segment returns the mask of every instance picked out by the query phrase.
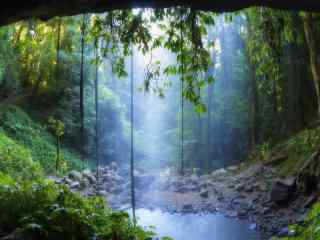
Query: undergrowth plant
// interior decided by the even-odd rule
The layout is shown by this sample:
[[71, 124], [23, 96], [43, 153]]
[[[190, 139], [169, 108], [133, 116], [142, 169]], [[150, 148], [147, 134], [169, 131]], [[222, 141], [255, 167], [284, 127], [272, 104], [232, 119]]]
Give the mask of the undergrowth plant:
[[33, 161], [30, 151], [26, 148], [17, 143], [8, 137], [0, 130], [0, 172], [8, 174], [16, 179], [21, 180], [28, 180], [38, 178], [43, 176], [42, 168], [39, 163]]
[[[9, 137], [18, 143], [29, 149], [33, 160], [40, 163], [46, 173], [50, 174], [55, 172], [57, 155], [56, 144], [56, 137], [51, 134], [49, 130], [31, 119], [27, 113], [17, 106], [10, 105], [1, 108], [0, 113], [0, 125], [4, 133]], [[59, 156], [60, 156], [59, 160], [61, 169], [61, 173], [68, 171], [68, 169], [81, 169], [81, 162], [79, 154], [62, 147]]]
[[313, 207], [304, 223], [301, 225], [293, 225], [289, 227], [291, 232], [294, 233], [292, 237], [286, 237], [281, 239], [284, 240], [315, 240], [320, 239], [320, 203], [316, 203]]
[[41, 240], [68, 240], [72, 239], [79, 240], [89, 240], [93, 239], [108, 240], [143, 240], [150, 239], [155, 234], [150, 231], [146, 231], [139, 227], [134, 225], [128, 214], [124, 212], [113, 212], [107, 205], [103, 198], [97, 197], [85, 198], [76, 193], [71, 192], [67, 187], [55, 184], [51, 181], [45, 180], [17, 182], [7, 175], [0, 174], [0, 232], [13, 233], [15, 239], [20, 240]]

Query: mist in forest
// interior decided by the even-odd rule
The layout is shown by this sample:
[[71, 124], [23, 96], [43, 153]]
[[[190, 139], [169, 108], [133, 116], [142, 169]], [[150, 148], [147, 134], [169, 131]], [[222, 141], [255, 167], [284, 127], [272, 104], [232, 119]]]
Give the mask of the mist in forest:
[[[205, 171], [232, 165], [238, 163], [245, 158], [249, 148], [248, 129], [248, 72], [246, 64], [245, 48], [241, 35], [241, 28], [237, 25], [237, 21], [228, 22], [223, 15], [216, 19], [216, 25], [207, 29], [209, 41], [215, 42], [212, 48], [212, 60], [214, 64], [206, 74], [215, 77], [214, 83], [200, 90], [201, 101], [206, 105], [207, 111], [203, 113], [196, 112], [193, 104], [184, 99], [183, 131], [181, 121], [182, 113], [180, 76], [168, 76], [162, 73], [165, 66], [176, 63], [176, 56], [165, 49], [157, 49], [145, 55], [134, 46], [133, 55], [126, 59], [126, 69], [128, 76], [124, 78], [119, 78], [111, 71], [112, 62], [106, 59], [100, 68], [99, 73], [101, 79], [99, 112], [101, 112], [99, 122], [100, 149], [100, 157], [104, 165], [114, 161], [128, 166], [130, 155], [130, 86], [131, 76], [133, 76], [134, 88], [134, 119], [133, 123], [134, 131], [134, 159], [138, 168], [150, 171], [172, 166], [178, 169], [182, 161], [187, 169], [199, 168]], [[160, 75], [153, 78], [149, 83], [145, 83], [149, 73], [159, 67]], [[181, 157], [182, 143], [184, 153], [183, 161]], [[183, 133], [183, 144], [180, 138]], [[131, 61], [133, 61], [133, 67], [131, 70]]]

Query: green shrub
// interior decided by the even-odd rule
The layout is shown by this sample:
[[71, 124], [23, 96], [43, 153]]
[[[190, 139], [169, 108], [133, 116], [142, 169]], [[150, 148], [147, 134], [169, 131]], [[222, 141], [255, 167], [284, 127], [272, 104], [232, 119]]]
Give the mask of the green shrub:
[[41, 168], [39, 164], [33, 161], [29, 150], [22, 146], [18, 144], [14, 141], [6, 136], [3, 132], [0, 132], [0, 171], [9, 175], [17, 179], [22, 179], [20, 180], [29, 179], [39, 178], [42, 174]]
[[292, 175], [299, 171], [304, 164], [318, 148], [320, 144], [320, 128], [313, 129], [308, 129], [304, 130], [293, 136], [287, 140], [277, 145], [272, 151], [280, 153], [287, 155], [289, 157], [278, 166], [279, 172], [282, 175]]
[[320, 203], [316, 203], [313, 207], [307, 218], [304, 223], [304, 224], [300, 225], [296, 225], [290, 226], [290, 230], [294, 232], [295, 232], [295, 236], [282, 238], [282, 240], [315, 240], [320, 239]]
[[121, 212], [114, 212], [108, 208], [104, 200], [98, 197], [84, 198], [77, 194], [72, 192], [65, 187], [56, 185], [49, 181], [39, 181], [19, 183], [15, 182], [9, 177], [4, 175], [0, 175], [0, 226], [4, 227], [1, 231], [8, 233], [15, 232], [15, 239], [22, 239], [26, 240], [30, 239], [35, 240], [78, 239], [84, 240], [95, 239], [108, 240], [106, 239], [130, 240], [134, 239], [141, 240], [149, 239], [154, 233], [142, 230], [142, 228], [134, 226], [127, 213]]
[[[47, 128], [32, 120], [23, 110], [18, 107], [11, 105], [2, 108], [0, 112], [0, 125], [3, 130], [6, 134], [8, 136], [24, 146], [30, 150], [31, 154], [33, 160], [39, 162], [43, 168], [47, 173], [51, 173], [55, 172], [56, 150], [56, 138], [51, 134]], [[61, 168], [59, 169], [66, 171], [70, 168], [75, 169], [79, 169], [81, 165], [79, 156], [69, 152], [69, 150], [62, 148], [61, 153], [60, 162]]]

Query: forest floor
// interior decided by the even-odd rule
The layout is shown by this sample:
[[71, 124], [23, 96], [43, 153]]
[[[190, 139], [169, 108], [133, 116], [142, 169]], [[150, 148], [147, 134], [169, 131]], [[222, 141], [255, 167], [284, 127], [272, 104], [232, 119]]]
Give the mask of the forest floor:
[[[253, 229], [259, 231], [264, 239], [268, 239], [272, 236], [286, 236], [292, 234], [288, 228], [288, 224], [301, 223], [307, 215], [308, 210], [317, 199], [315, 195], [304, 196], [295, 193], [293, 183], [290, 178], [280, 180], [272, 167], [261, 164], [254, 164], [242, 170], [237, 167], [231, 167], [214, 171], [210, 174], [201, 175], [191, 174], [179, 175], [170, 168], [157, 173], [135, 172], [136, 188], [136, 208], [158, 209], [174, 213], [219, 213], [232, 218], [249, 220]], [[119, 170], [115, 163], [100, 169], [100, 194], [105, 196], [112, 207], [119, 210], [125, 210], [130, 208], [130, 182], [123, 176], [128, 176], [128, 170]], [[65, 178], [60, 180], [79, 192], [82, 184], [82, 194], [87, 195], [93, 195], [96, 191], [96, 181], [93, 173], [86, 171], [82, 174], [74, 171]], [[87, 182], [83, 184], [78, 182]]]

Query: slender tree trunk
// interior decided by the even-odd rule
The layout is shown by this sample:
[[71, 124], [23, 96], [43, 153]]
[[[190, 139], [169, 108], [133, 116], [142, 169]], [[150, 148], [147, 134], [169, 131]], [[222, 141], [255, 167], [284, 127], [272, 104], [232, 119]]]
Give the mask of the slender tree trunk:
[[81, 51], [80, 80], [80, 138], [81, 136], [80, 142], [81, 146], [80, 147], [81, 156], [82, 164], [82, 169], [84, 169], [84, 58], [85, 38], [85, 27], [86, 29], [85, 22], [85, 15], [82, 16], [81, 36]]
[[316, 94], [317, 106], [317, 116], [319, 119], [320, 115], [320, 90], [319, 86], [320, 78], [320, 65], [317, 59], [317, 45], [314, 26], [313, 25], [313, 18], [312, 13], [305, 13], [303, 20], [304, 26], [305, 36], [309, 51], [310, 66], [312, 74], [314, 86]]

